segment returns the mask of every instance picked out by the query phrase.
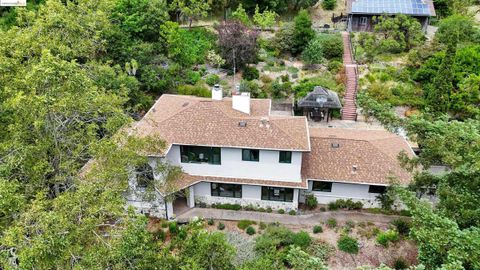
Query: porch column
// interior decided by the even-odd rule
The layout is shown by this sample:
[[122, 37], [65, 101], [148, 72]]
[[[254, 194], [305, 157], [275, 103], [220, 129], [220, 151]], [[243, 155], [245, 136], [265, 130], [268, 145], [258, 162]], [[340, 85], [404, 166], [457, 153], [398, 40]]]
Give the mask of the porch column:
[[169, 220], [174, 219], [173, 204], [172, 202], [168, 201], [166, 203], [166, 211], [167, 217]]
[[299, 189], [294, 189], [293, 198], [293, 205], [296, 210], [298, 208], [299, 198]]
[[193, 208], [195, 207], [194, 194], [194, 188], [195, 187], [191, 186], [190, 185], [187, 199], [187, 204], [189, 208]]

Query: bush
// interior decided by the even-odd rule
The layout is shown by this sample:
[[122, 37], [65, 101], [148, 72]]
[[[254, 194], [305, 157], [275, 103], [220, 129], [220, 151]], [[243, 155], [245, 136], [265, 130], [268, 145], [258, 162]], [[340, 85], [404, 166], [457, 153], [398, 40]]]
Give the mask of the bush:
[[352, 254], [357, 254], [359, 250], [358, 240], [347, 235], [343, 235], [338, 239], [337, 244], [338, 248], [342, 251]]
[[328, 70], [333, 73], [337, 73], [342, 69], [343, 65], [341, 62], [334, 60], [328, 62], [327, 67]]
[[316, 38], [312, 40], [311, 40], [303, 51], [302, 54], [302, 60], [307, 64], [311, 65], [316, 64], [320, 64], [324, 62], [324, 57], [322, 45], [319, 40]]
[[393, 220], [392, 223], [396, 228], [397, 231], [402, 235], [408, 235], [410, 231], [410, 226], [411, 226], [410, 222], [404, 219], [395, 219], [397, 220]]
[[238, 220], [237, 226], [239, 229], [244, 230], [248, 227], [253, 224], [257, 224], [256, 223], [255, 221], [247, 220], [240, 220], [239, 222]]
[[409, 264], [404, 258], [400, 257], [394, 260], [393, 267], [396, 270], [400, 270], [407, 269], [409, 268]]
[[179, 95], [191, 95], [201, 97], [211, 97], [211, 90], [206, 87], [202, 85], [180, 85], [177, 90]]
[[170, 222], [169, 225], [169, 232], [173, 234], [176, 234], [178, 231], [178, 227], [176, 222]]
[[268, 84], [272, 82], [273, 80], [272, 78], [266, 75], [262, 75], [260, 78], [260, 79], [264, 84]]
[[249, 226], [246, 228], [246, 232], [248, 235], [252, 235], [256, 233], [255, 229], [251, 226]]
[[294, 29], [293, 42], [292, 53], [297, 54], [301, 53], [310, 41], [312, 39], [315, 37], [315, 32], [312, 28], [312, 22], [309, 14], [307, 10], [301, 10], [294, 19]]
[[259, 72], [257, 68], [253, 67], [250, 67], [248, 66], [244, 68], [243, 74], [242, 78], [249, 81], [254, 80], [259, 78]]
[[206, 82], [209, 86], [214, 86], [214, 85], [219, 83], [220, 81], [220, 77], [216, 74], [210, 74], [208, 75], [207, 76], [205, 80]]
[[341, 61], [341, 60], [343, 56], [343, 40], [340, 34], [319, 34], [316, 38], [320, 44], [323, 53], [323, 57], [330, 60], [331, 59], [337, 59]]
[[189, 70], [186, 74], [186, 82], [193, 85], [197, 84], [197, 82], [199, 82], [201, 78], [201, 76], [200, 72], [196, 71], [193, 71]]
[[267, 226], [266, 223], [262, 222], [260, 222], [259, 225], [259, 229], [264, 230], [268, 227]]
[[291, 210], [287, 213], [290, 215], [296, 215], [296, 211], [295, 210]]
[[225, 228], [225, 224], [221, 222], [217, 225], [218, 230], [224, 230]]
[[211, 226], [214, 225], [214, 220], [210, 218], [209, 220], [208, 218], [207, 224]]
[[266, 208], [266, 212], [268, 213], [272, 213], [272, 211], [273, 211], [271, 207], [267, 207], [269, 208]]
[[313, 194], [307, 194], [305, 198], [305, 202], [306, 206], [310, 209], [315, 209], [317, 207], [318, 203], [317, 199], [316, 198]]
[[156, 240], [163, 241], [166, 239], [166, 234], [164, 230], [162, 229], [160, 229], [154, 233], [154, 236]]
[[323, 0], [321, 5], [324, 10], [334, 10], [337, 4], [337, 0]]
[[313, 256], [318, 258], [322, 260], [323, 261], [327, 261], [331, 255], [332, 256], [335, 252], [335, 247], [327, 243], [319, 241], [316, 241], [311, 244], [307, 250], [307, 252]]
[[284, 214], [285, 212], [285, 210], [283, 209], [279, 209], [278, 212], [280, 214]]
[[292, 240], [293, 244], [298, 246], [302, 248], [304, 248], [308, 247], [311, 243], [312, 240], [310, 236], [307, 232], [303, 231], [301, 231], [293, 235], [293, 239]]
[[313, 228], [313, 233], [315, 234], [324, 232], [323, 231], [323, 229], [321, 225], [315, 225]]
[[331, 228], [335, 228], [337, 226], [337, 222], [336, 219], [333, 218], [329, 218], [327, 221], [327, 226]]
[[387, 231], [379, 233], [376, 238], [377, 243], [387, 248], [390, 242], [395, 242], [399, 240], [399, 235], [397, 231], [393, 230], [387, 230]]
[[280, 78], [282, 82], [288, 82], [290, 81], [290, 77], [289, 74], [283, 74], [285, 75], [281, 75]]
[[268, 226], [263, 234], [258, 237], [255, 242], [255, 248], [259, 253], [264, 254], [269, 252], [273, 249], [284, 247], [292, 244], [293, 242], [294, 233], [288, 229], [284, 227], [276, 226]]
[[328, 205], [328, 210], [333, 211], [338, 210], [338, 204], [337, 206], [336, 202], [332, 201], [333, 202], [329, 202]]
[[212, 205], [212, 207], [218, 209], [235, 210], [237, 211], [242, 209], [241, 205], [237, 204], [231, 204], [227, 203], [225, 204], [216, 204]]

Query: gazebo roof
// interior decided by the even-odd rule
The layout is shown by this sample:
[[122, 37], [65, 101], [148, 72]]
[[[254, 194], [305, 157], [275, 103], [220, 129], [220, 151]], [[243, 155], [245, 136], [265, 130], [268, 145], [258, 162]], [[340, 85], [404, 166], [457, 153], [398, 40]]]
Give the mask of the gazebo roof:
[[338, 109], [342, 108], [338, 95], [336, 92], [326, 89], [320, 86], [316, 86], [312, 92], [311, 92], [305, 97], [298, 102], [298, 107], [303, 108], [325, 108]]

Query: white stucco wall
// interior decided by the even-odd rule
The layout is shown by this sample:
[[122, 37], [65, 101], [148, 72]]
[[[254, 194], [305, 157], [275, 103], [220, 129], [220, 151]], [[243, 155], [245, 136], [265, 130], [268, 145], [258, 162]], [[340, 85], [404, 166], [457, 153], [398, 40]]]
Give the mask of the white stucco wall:
[[309, 180], [308, 187], [308, 191], [315, 195], [319, 204], [327, 204], [332, 201], [339, 199], [351, 199], [355, 201], [361, 201], [364, 205], [364, 207], [379, 207], [379, 204], [376, 200], [377, 193], [368, 193], [369, 185], [365, 184], [338, 183], [334, 182], [332, 186], [331, 192], [312, 191], [313, 182]]
[[180, 150], [180, 146], [173, 145], [167, 155], [167, 158], [172, 164], [181, 166], [185, 172], [194, 175], [214, 176], [236, 178], [244, 178], [283, 181], [301, 182], [301, 170], [302, 152], [292, 152], [292, 163], [279, 163], [279, 151], [265, 150], [260, 150], [259, 155], [259, 162], [247, 161], [242, 161], [242, 149], [232, 148], [221, 148], [221, 165], [201, 163], [181, 163]]
[[224, 203], [239, 204], [243, 206], [251, 205], [259, 208], [260, 207], [266, 208], [270, 207], [274, 210], [283, 209], [286, 211], [298, 209], [298, 196], [299, 192], [298, 189], [294, 189], [294, 195], [293, 202], [279, 202], [275, 201], [261, 200], [261, 186], [247, 185], [242, 185], [242, 198], [235, 198], [223, 197], [211, 196], [211, 182], [201, 182], [194, 185], [194, 196], [196, 202], [203, 202], [209, 205], [217, 203]]

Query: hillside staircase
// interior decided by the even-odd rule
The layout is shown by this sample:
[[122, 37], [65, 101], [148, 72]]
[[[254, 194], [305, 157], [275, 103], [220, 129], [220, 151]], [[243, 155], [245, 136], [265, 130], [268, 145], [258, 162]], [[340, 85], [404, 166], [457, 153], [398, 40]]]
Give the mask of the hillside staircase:
[[343, 61], [345, 69], [346, 77], [346, 88], [344, 98], [344, 102], [342, 112], [342, 120], [346, 120], [357, 121], [357, 115], [356, 96], [358, 88], [358, 70], [357, 65], [352, 55], [353, 54], [353, 50], [349, 33], [347, 32], [343, 32], [342, 35], [344, 47]]

